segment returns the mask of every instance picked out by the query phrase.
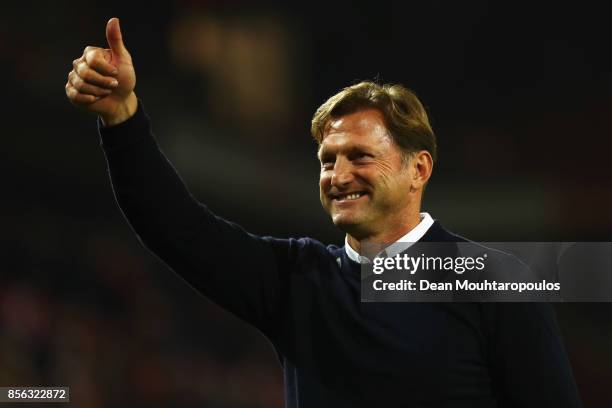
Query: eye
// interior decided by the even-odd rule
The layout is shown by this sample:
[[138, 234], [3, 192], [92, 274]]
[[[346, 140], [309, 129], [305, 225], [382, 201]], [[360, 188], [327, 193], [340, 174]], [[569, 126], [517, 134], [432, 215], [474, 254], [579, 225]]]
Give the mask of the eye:
[[359, 164], [360, 163], [365, 163], [369, 162], [371, 158], [373, 158], [374, 157], [370, 154], [363, 152], [359, 152], [354, 155], [351, 160]]
[[321, 166], [322, 170], [332, 170], [334, 166], [334, 162], [330, 161], [321, 161]]
[[320, 158], [321, 168], [323, 170], [332, 170], [334, 166], [335, 162], [335, 158], [331, 156], [327, 155], [325, 155]]

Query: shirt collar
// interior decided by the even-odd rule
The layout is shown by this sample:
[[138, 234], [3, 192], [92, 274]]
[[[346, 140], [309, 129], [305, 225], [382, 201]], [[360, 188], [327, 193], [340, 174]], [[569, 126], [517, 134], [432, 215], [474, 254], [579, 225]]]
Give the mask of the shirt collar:
[[[410, 243], [409, 245], [402, 245], [402, 249], [407, 249], [411, 244], [420, 240], [434, 223], [434, 221], [428, 212], [422, 212], [420, 215], [421, 219], [420, 223], [406, 234], [395, 242]], [[347, 235], [345, 238], [345, 252], [350, 259], [358, 263], [362, 263], [369, 262], [369, 258], [359, 255], [349, 244]], [[393, 256], [396, 254], [388, 253], [388, 256]]]

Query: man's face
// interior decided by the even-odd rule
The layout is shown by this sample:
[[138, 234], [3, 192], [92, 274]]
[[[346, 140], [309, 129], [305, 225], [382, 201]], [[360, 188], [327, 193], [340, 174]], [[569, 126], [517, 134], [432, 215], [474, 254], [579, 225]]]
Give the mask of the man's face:
[[374, 236], [391, 229], [404, 217], [410, 205], [411, 167], [403, 164], [401, 151], [392, 138], [385, 126], [382, 114], [377, 109], [366, 109], [332, 120], [326, 130], [318, 154], [321, 163], [320, 186], [320, 200], [325, 210], [331, 215], [333, 223], [347, 233], [358, 239]]

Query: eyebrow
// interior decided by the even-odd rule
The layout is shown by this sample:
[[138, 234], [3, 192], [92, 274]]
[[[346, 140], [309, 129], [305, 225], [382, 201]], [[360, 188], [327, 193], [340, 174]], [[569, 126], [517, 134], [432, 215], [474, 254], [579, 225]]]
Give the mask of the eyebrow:
[[[352, 145], [345, 149], [341, 149], [345, 154], [350, 155], [359, 152], [373, 153], [376, 151], [370, 145], [360, 144]], [[321, 146], [323, 146], [322, 144], [317, 153], [317, 157], [321, 160], [325, 155], [334, 154], [330, 152]]]

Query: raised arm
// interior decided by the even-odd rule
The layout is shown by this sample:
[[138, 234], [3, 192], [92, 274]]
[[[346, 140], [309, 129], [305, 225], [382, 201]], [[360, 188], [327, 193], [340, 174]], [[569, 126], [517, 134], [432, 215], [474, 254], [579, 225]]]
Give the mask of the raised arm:
[[130, 55], [123, 43], [118, 20], [111, 18], [105, 30], [110, 49], [87, 47], [82, 57], [75, 60], [66, 87], [67, 96], [73, 104], [99, 116], [99, 130], [116, 199], [126, 218], [143, 243], [197, 290], [225, 308], [269, 334], [275, 330], [279, 311], [279, 299], [284, 278], [280, 275], [290, 271], [297, 253], [304, 244], [302, 240], [285, 240], [258, 237], [248, 233], [238, 226], [214, 215], [193, 197], [172, 166], [160, 150], [151, 132], [150, 121], [134, 92], [136, 78]]

